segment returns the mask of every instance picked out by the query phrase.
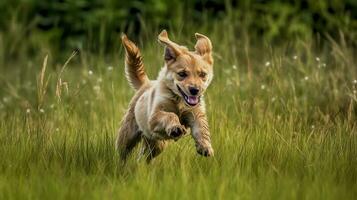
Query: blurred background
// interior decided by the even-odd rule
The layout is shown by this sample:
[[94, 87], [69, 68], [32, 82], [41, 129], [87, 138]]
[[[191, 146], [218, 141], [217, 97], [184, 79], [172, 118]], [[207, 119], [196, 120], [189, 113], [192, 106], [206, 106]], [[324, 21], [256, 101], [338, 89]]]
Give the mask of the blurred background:
[[[213, 0], [0, 0], [0, 199], [145, 199], [343, 199], [356, 199], [357, 193], [357, 24], [357, 0], [257, 0], [253, 1]], [[125, 168], [119, 161], [114, 145], [119, 124], [134, 93], [124, 76], [124, 54], [120, 39], [120, 34], [125, 33], [138, 44], [143, 54], [146, 71], [151, 79], [155, 79], [164, 62], [163, 55], [164, 47], [157, 42], [157, 36], [162, 29], [167, 29], [170, 39], [193, 50], [195, 42], [194, 33], [198, 32], [207, 35], [213, 43], [214, 79], [204, 96], [215, 155], [213, 159], [198, 158], [192, 137], [185, 137], [174, 143], [150, 165], [137, 163], [138, 147]]]
[[290, 1], [278, 0], [237, 1], [223, 0], [133, 0], [129, 1], [119, 0], [52, 0], [48, 1], [30, 0], [1, 0], [0, 5], [0, 53], [2, 59], [15, 59], [20, 55], [31, 55], [36, 54], [43, 50], [57, 54], [66, 50], [79, 49], [101, 54], [113, 52], [120, 48], [119, 41], [120, 33], [125, 32], [143, 45], [143, 41], [154, 40], [158, 32], [164, 28], [171, 30], [178, 37], [182, 35], [191, 35], [195, 32], [201, 31], [208, 35], [212, 32], [219, 33], [222, 37], [239, 38], [248, 43], [268, 43], [273, 44], [291, 42], [300, 39], [306, 41], [316, 37], [319, 42], [321, 38], [331, 37], [338, 40], [342, 35], [346, 42], [356, 46], [357, 18], [357, 1], [353, 0], [294, 0]]

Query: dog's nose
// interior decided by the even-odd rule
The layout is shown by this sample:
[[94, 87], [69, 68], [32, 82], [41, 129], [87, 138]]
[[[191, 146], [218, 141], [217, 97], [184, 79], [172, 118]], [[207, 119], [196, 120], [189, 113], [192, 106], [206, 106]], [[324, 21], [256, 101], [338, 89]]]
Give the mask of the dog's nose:
[[197, 95], [199, 93], [199, 89], [195, 87], [189, 87], [189, 92], [193, 95]]

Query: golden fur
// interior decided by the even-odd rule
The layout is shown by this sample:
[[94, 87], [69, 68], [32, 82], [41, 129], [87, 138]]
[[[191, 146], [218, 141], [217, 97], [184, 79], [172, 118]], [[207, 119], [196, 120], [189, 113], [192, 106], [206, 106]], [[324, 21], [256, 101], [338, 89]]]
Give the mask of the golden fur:
[[165, 63], [158, 76], [157, 80], [149, 80], [145, 72], [140, 52], [136, 45], [132, 42], [124, 35], [121, 40], [126, 51], [125, 62], [125, 70], [127, 79], [133, 88], [137, 91], [130, 103], [119, 130], [116, 145], [122, 159], [126, 159], [128, 155], [138, 142], [143, 138], [143, 145], [142, 154], [146, 156], [148, 161], [161, 153], [169, 140], [177, 140], [189, 130], [195, 142], [198, 153], [205, 156], [213, 156], [214, 152], [211, 143], [207, 120], [205, 112], [205, 105], [202, 95], [210, 83], [213, 77], [213, 71], [212, 44], [208, 37], [197, 33], [195, 34], [197, 41], [194, 52], [173, 42], [169, 38], [165, 30], [160, 33], [158, 38], [159, 42], [165, 45], [165, 53], [164, 57]]

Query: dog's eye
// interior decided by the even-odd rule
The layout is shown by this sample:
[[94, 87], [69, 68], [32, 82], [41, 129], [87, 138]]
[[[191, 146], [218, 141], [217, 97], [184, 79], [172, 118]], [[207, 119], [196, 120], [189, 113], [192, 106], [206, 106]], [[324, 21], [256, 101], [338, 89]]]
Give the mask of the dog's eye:
[[205, 78], [207, 74], [204, 72], [200, 72], [199, 75], [201, 78]]
[[181, 78], [184, 78], [188, 76], [186, 72], [185, 71], [182, 71], [177, 73]]

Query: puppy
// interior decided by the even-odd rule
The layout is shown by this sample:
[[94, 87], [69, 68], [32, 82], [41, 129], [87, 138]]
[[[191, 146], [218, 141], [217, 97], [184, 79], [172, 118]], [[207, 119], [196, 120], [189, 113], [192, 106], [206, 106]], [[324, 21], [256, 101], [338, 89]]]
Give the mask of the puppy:
[[214, 152], [211, 143], [203, 96], [205, 91], [211, 82], [213, 77], [213, 68], [212, 45], [209, 38], [199, 33], [195, 34], [197, 41], [195, 47], [195, 51], [189, 51], [186, 47], [178, 45], [169, 39], [167, 33], [164, 29], [158, 36], [158, 41], [165, 46], [164, 59], [165, 63], [156, 80], [150, 80], [145, 72], [141, 54], [137, 46], [124, 35], [122, 37], [122, 43], [126, 51], [125, 60], [125, 71], [126, 77], [132, 88], [136, 89], [136, 93], [132, 99], [119, 129], [116, 145], [122, 159], [125, 160], [128, 155], [140, 140], [143, 139], [143, 148], [141, 152], [146, 156], [148, 162], [161, 153], [167, 144], [169, 140], [177, 140], [182, 136], [186, 134], [189, 129], [195, 142], [196, 148], [198, 153], [205, 156], [213, 156]]

